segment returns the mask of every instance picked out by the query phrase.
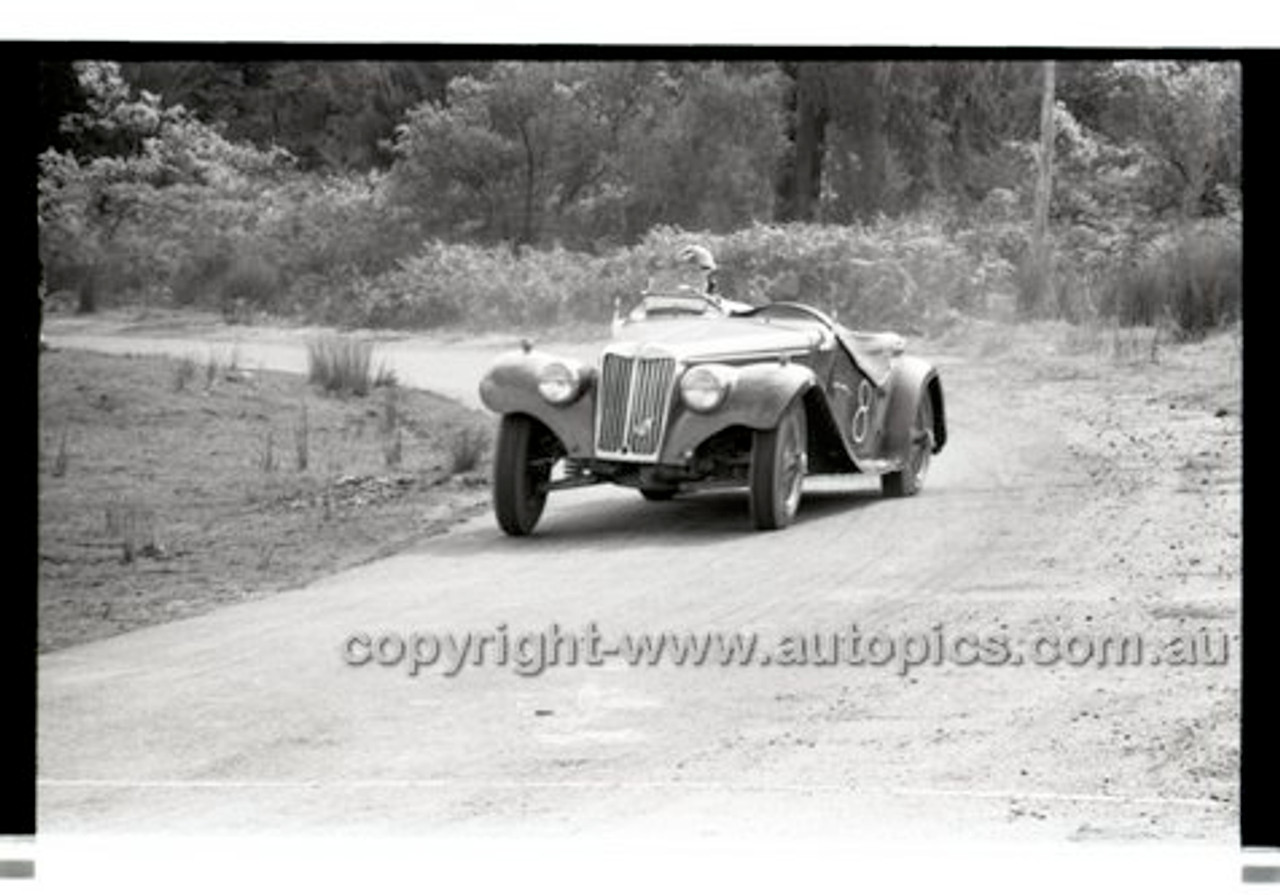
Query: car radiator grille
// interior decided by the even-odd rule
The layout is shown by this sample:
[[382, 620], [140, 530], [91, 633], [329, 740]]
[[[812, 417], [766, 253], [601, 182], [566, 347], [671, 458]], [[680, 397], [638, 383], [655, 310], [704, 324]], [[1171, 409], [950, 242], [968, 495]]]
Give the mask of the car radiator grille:
[[623, 456], [634, 460], [655, 459], [659, 450], [664, 430], [675, 367], [675, 359], [668, 357], [631, 357], [609, 354], [604, 357], [598, 401], [597, 454]]

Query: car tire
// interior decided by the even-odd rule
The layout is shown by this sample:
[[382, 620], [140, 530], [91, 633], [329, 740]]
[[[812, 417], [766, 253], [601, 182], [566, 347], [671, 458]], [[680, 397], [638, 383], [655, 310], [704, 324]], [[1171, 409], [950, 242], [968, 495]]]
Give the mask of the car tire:
[[675, 488], [646, 487], [638, 489], [646, 501], [655, 502], [663, 502], [672, 500], [678, 492]]
[[545, 507], [547, 492], [545, 486], [549, 480], [552, 467], [560, 455], [555, 437], [538, 420], [522, 415], [505, 415], [500, 422], [494, 461], [493, 498], [496, 518], [502, 530], [510, 536], [526, 536], [534, 530]]
[[888, 497], [907, 497], [918, 493], [923, 487], [930, 463], [933, 446], [934, 423], [931, 397], [927, 389], [921, 395], [909, 438], [909, 447], [905, 466], [902, 470], [881, 476], [882, 493]]
[[762, 530], [784, 529], [794, 520], [800, 502], [807, 463], [807, 425], [803, 401], [796, 397], [784, 412], [777, 426], [771, 430], [759, 430], [754, 433], [750, 469], [750, 512], [754, 528]]

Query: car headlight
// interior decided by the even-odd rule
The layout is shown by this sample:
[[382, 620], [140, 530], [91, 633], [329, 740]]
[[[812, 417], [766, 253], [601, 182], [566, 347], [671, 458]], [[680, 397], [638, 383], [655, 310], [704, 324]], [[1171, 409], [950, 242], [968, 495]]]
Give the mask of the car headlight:
[[710, 365], [691, 367], [681, 378], [680, 387], [682, 400], [692, 410], [702, 413], [708, 413], [719, 407], [728, 395], [733, 379], [732, 368]]
[[572, 402], [579, 396], [583, 377], [574, 366], [558, 361], [553, 361], [543, 366], [539, 374], [538, 383], [538, 391], [544, 399], [554, 405], [564, 405]]

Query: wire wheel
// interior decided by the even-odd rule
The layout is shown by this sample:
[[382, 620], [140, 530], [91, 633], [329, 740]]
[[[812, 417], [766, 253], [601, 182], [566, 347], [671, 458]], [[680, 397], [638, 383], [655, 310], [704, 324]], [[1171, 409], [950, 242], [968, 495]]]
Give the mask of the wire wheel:
[[796, 398], [788, 407], [775, 429], [755, 432], [753, 442], [750, 477], [750, 500], [753, 525], [758, 529], [766, 530], [786, 528], [794, 519], [800, 503], [807, 466], [807, 423], [802, 399]]

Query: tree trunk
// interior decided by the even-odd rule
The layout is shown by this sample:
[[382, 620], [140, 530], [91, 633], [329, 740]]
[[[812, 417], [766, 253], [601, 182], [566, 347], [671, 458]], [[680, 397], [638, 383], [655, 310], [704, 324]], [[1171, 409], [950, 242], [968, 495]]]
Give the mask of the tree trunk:
[[531, 138], [524, 122], [520, 122], [519, 131], [525, 152], [525, 177], [522, 216], [516, 247], [517, 253], [523, 246], [531, 246], [535, 241], [534, 221], [536, 161]]
[[870, 221], [880, 212], [894, 212], [890, 206], [889, 161], [890, 149], [887, 131], [890, 80], [893, 62], [872, 62], [857, 71], [856, 91], [858, 112], [850, 124], [854, 134], [853, 141], [861, 163], [858, 173], [853, 179], [849, 212], [858, 220]]
[[1048, 224], [1052, 189], [1052, 174], [1055, 131], [1053, 113], [1055, 101], [1055, 63], [1047, 60], [1043, 66], [1043, 86], [1040, 122], [1040, 143], [1037, 155], [1037, 175], [1034, 198], [1034, 214], [1031, 244], [1031, 271], [1025, 288], [1028, 292], [1023, 295], [1024, 310], [1038, 315], [1048, 309], [1052, 290], [1051, 273], [1051, 254], [1049, 244]]
[[812, 221], [816, 204], [820, 194], [826, 125], [828, 116], [820, 80], [822, 76], [810, 65], [802, 65], [797, 78], [795, 161], [791, 209], [793, 218], [802, 221]]

